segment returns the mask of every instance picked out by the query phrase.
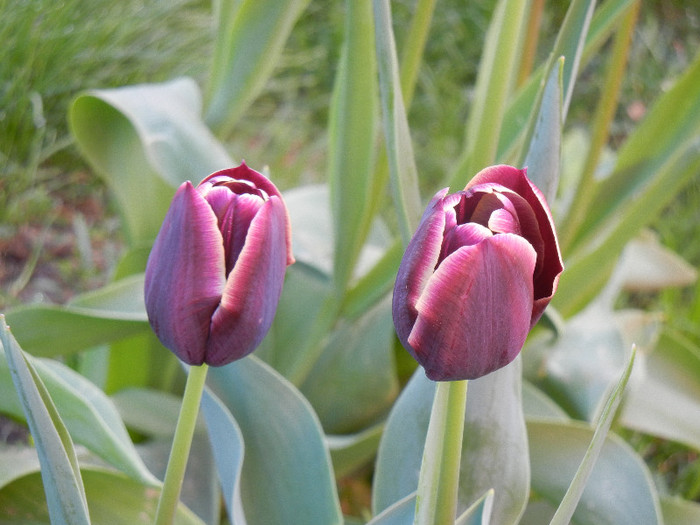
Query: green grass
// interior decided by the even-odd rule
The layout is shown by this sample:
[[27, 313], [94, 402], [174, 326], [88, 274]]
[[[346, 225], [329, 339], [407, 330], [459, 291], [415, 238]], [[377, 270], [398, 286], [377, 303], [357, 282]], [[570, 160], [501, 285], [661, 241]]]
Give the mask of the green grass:
[[158, 81], [185, 74], [203, 77], [207, 61], [212, 31], [208, 2], [191, 0], [176, 0], [169, 2], [130, 0], [115, 2], [108, 0], [67, 0], [60, 2], [41, 0], [0, 0], [0, 39], [3, 43], [3, 58], [0, 62], [0, 220], [14, 222], [25, 217], [6, 214], [10, 199], [23, 198], [33, 213], [47, 208], [41, 197], [43, 184], [54, 175], [40, 174], [40, 167], [75, 167], [76, 158], [67, 129], [66, 116], [69, 102], [78, 91], [94, 87], [113, 87], [132, 83]]

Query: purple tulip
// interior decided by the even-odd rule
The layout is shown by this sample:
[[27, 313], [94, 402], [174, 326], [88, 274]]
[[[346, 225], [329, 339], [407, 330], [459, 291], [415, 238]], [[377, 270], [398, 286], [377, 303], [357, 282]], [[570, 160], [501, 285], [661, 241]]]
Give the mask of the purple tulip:
[[398, 272], [393, 299], [393, 318], [397, 334], [402, 344], [424, 368], [427, 376], [436, 381], [478, 378], [507, 365], [519, 354], [530, 330], [538, 320], [554, 294], [563, 265], [551, 214], [543, 195], [527, 178], [526, 171], [501, 165], [484, 169], [471, 180], [464, 190], [448, 195], [448, 188], [438, 192], [429, 204], [405, 253]]
[[204, 179], [196, 188], [188, 181], [179, 186], [164, 220], [148, 260], [145, 277], [145, 300], [149, 321], [160, 341], [183, 361], [191, 365], [221, 366], [246, 356], [258, 346], [268, 331], [275, 314], [282, 288], [286, 266], [295, 262], [291, 250], [291, 227], [286, 207], [279, 190], [264, 176], [243, 164], [238, 167], [217, 172]]

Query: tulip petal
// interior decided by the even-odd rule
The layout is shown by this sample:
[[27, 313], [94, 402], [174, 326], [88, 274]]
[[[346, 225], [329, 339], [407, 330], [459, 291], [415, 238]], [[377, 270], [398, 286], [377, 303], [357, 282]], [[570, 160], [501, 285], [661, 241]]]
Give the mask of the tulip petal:
[[287, 228], [286, 209], [282, 200], [274, 195], [263, 204], [251, 223], [244, 245], [233, 269], [228, 277], [219, 306], [212, 317], [210, 337], [207, 343], [206, 362], [213, 366], [220, 366], [241, 358], [250, 353], [258, 346], [268, 331], [274, 317], [282, 288], [287, 260], [286, 232]]
[[[559, 276], [564, 268], [552, 217], [544, 195], [527, 177], [527, 169], [520, 170], [511, 166], [503, 165], [499, 165], [486, 168], [478, 173], [467, 185], [465, 191], [482, 184], [495, 183], [504, 186], [523, 198], [529, 205], [536, 217], [541, 237], [543, 241], [541, 259], [543, 263], [542, 268], [537, 271], [534, 285], [535, 303], [533, 310], [532, 325], [536, 323], [553, 296], [558, 284]], [[523, 233], [527, 238], [525, 227]]]
[[228, 207], [223, 216], [220, 226], [224, 245], [226, 248], [226, 275], [228, 276], [234, 266], [245, 243], [248, 231], [252, 221], [264, 202], [259, 196], [251, 194], [232, 194], [233, 196], [229, 203]]
[[454, 380], [478, 378], [511, 362], [519, 353], [529, 332], [533, 300], [532, 276], [536, 259], [536, 252], [525, 239], [513, 234], [498, 234], [475, 245], [459, 249], [442, 262], [429, 281], [416, 305], [418, 316], [408, 339], [408, 349], [425, 369], [428, 377], [434, 380]]
[[437, 193], [429, 203], [418, 227], [406, 250], [399, 269], [394, 289], [392, 310], [395, 327], [399, 339], [405, 344], [407, 338], [416, 319], [417, 313], [414, 306], [435, 269], [440, 257], [447, 214], [445, 210], [449, 210], [450, 206], [445, 204], [445, 197], [449, 189], [445, 188]]
[[461, 247], [474, 245], [494, 235], [489, 228], [476, 223], [459, 224], [447, 232], [443, 245], [442, 255], [440, 261], [444, 259], [449, 255]]
[[[249, 181], [256, 188], [260, 190], [270, 197], [275, 196], [282, 200], [282, 195], [273, 183], [264, 175], [250, 168], [244, 162], [239, 166], [219, 171], [212, 174], [205, 178], [199, 185], [200, 186], [223, 180], [227, 180], [231, 178], [243, 181]], [[292, 242], [291, 223], [286, 206], [284, 212], [286, 220], [285, 243], [287, 250], [287, 265], [291, 265], [295, 262], [292, 251]]]
[[224, 249], [215, 214], [207, 202], [195, 189], [190, 182], [185, 182], [176, 192], [150, 254], [145, 276], [145, 300], [149, 321], [162, 343], [190, 366], [202, 364], [205, 352], [204, 343], [207, 339], [211, 317], [219, 303], [224, 285]]

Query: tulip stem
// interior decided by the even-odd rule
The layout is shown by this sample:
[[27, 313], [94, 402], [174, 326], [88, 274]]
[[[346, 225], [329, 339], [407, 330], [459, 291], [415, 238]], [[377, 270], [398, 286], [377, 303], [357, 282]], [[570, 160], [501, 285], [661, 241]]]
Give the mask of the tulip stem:
[[456, 518], [458, 489], [468, 381], [437, 382], [435, 394], [426, 440], [418, 485], [414, 525], [453, 525]]
[[169, 459], [162, 490], [159, 501], [156, 514], [155, 525], [172, 525], [177, 507], [179, 502], [180, 494], [198, 414], [200, 402], [205, 383], [208, 366], [204, 364], [200, 366], [190, 366], [181, 408], [176, 427]]

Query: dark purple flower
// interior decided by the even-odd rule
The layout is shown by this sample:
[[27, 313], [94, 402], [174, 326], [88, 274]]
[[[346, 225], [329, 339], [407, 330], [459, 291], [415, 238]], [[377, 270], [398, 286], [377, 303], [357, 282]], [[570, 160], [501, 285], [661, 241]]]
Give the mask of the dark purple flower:
[[520, 352], [530, 329], [535, 325], [554, 294], [563, 265], [551, 214], [543, 195], [527, 178], [526, 171], [503, 165], [485, 168], [471, 180], [463, 191], [448, 195], [448, 188], [438, 192], [429, 204], [405, 253], [398, 272], [393, 299], [393, 318], [397, 334], [402, 344], [425, 369], [427, 376], [434, 380], [457, 380], [479, 378], [510, 363]]
[[196, 188], [188, 181], [179, 186], [164, 220], [148, 260], [145, 277], [145, 302], [150, 323], [162, 343], [187, 364], [220, 366], [241, 358], [252, 352], [264, 338], [274, 317], [282, 288], [286, 266], [295, 262], [291, 250], [291, 227], [286, 207], [279, 190], [264, 176], [243, 164], [238, 167], [217, 172], [204, 179]]

